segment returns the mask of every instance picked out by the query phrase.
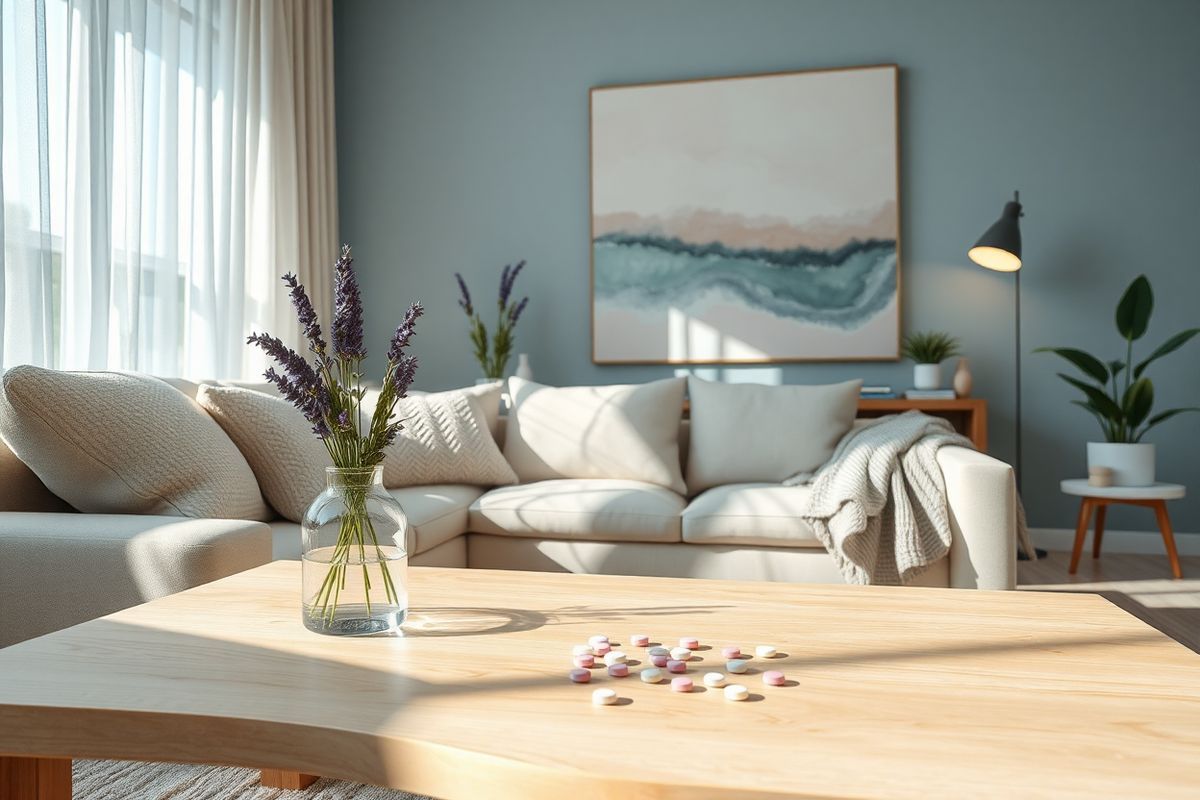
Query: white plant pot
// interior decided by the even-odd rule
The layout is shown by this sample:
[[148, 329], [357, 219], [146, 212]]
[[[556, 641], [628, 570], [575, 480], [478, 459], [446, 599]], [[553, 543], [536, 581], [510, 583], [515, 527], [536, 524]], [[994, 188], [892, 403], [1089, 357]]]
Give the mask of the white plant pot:
[[941, 386], [941, 368], [940, 364], [935, 363], [933, 364], [918, 364], [914, 365], [914, 388], [921, 390], [928, 390], [939, 389]]
[[1113, 485], [1129, 487], [1152, 485], [1155, 481], [1155, 445], [1150, 443], [1125, 443], [1087, 442], [1087, 461], [1089, 470], [1094, 467], [1107, 467], [1113, 471]]

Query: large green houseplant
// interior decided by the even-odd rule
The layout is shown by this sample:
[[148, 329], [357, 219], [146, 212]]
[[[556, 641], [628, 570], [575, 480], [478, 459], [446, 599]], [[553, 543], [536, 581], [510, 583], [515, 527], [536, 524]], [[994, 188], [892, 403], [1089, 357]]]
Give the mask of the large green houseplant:
[[1141, 274], [1126, 289], [1116, 308], [1115, 322], [1118, 333], [1125, 342], [1125, 357], [1104, 361], [1080, 349], [1053, 347], [1038, 348], [1035, 352], [1052, 352], [1070, 362], [1084, 377], [1058, 372], [1060, 378], [1083, 393], [1083, 398], [1070, 401], [1086, 410], [1098, 421], [1104, 437], [1104, 442], [1091, 442], [1088, 446], [1088, 467], [1104, 466], [1114, 470], [1116, 485], [1144, 485], [1154, 482], [1154, 445], [1141, 441], [1147, 432], [1159, 424], [1179, 414], [1200, 409], [1196, 407], [1172, 408], [1152, 415], [1155, 397], [1153, 384], [1145, 372], [1152, 363], [1180, 348], [1200, 332], [1200, 328], [1190, 328], [1170, 337], [1143, 359], [1134, 363], [1134, 343], [1146, 335], [1153, 309], [1153, 293], [1149, 280]]

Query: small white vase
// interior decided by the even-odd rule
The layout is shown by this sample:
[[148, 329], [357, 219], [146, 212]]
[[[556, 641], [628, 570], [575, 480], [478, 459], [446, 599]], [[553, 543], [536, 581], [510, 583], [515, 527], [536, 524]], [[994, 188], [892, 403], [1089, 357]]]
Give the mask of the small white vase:
[[918, 364], [914, 365], [914, 388], [920, 390], [930, 390], [939, 389], [941, 385], [941, 371], [940, 364], [935, 363], [931, 364]]
[[533, 380], [533, 372], [529, 362], [528, 354], [521, 352], [518, 356], [518, 364], [514, 374], [515, 376], [524, 380]]
[[1152, 485], [1155, 481], [1155, 445], [1150, 443], [1127, 443], [1087, 442], [1087, 463], [1089, 471], [1095, 467], [1106, 467], [1112, 470], [1112, 482], [1114, 486], [1134, 487]]
[[968, 359], [964, 358], [960, 358], [955, 372], [953, 377], [952, 384], [958, 398], [965, 398], [970, 396], [973, 386], [973, 377], [970, 371]]

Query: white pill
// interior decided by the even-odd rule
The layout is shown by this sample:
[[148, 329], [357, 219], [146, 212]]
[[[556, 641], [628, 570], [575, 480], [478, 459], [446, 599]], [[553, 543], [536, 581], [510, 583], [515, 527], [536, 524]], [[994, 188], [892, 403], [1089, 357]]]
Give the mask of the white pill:
[[689, 648], [683, 647], [675, 647], [670, 652], [671, 658], [682, 661], [686, 661], [692, 658], [692, 652]]
[[603, 658], [605, 664], [610, 665], [618, 663], [625, 663], [627, 660], [627, 656], [624, 652], [617, 650], [613, 650], [605, 654]]
[[617, 692], [611, 689], [596, 689], [592, 694], [592, 703], [595, 705], [612, 705], [616, 703], [617, 699]]
[[607, 644], [609, 641], [608, 637], [603, 635], [596, 635], [589, 637], [588, 644], [594, 649], [601, 644]]
[[724, 696], [726, 700], [735, 701], [743, 701], [749, 698], [749, 691], [746, 686], [738, 684], [732, 684], [724, 687]]
[[715, 672], [705, 673], [703, 677], [703, 682], [705, 686], [715, 688], [720, 688], [725, 686], [726, 678], [723, 673]]
[[755, 647], [755, 653], [756, 657], [766, 659], [773, 658], [777, 655], [777, 651], [775, 647], [767, 645], [760, 645]]
[[640, 674], [641, 681], [647, 683], [660, 683], [663, 679], [663, 675], [662, 670], [655, 668], [649, 668], [642, 671]]
[[591, 645], [585, 644], [579, 644], [572, 647], [572, 655], [594, 655], [594, 649]]

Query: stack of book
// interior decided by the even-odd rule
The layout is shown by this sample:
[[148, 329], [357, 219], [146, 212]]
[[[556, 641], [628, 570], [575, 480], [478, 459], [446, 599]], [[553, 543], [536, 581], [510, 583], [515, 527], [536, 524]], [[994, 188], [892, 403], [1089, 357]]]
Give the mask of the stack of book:
[[894, 399], [898, 396], [891, 386], [881, 385], [875, 386], [863, 385], [860, 390], [860, 397], [863, 399]]
[[940, 389], [926, 390], [910, 389], [905, 392], [905, 398], [911, 400], [951, 400], [956, 399], [956, 392], [952, 389]]

